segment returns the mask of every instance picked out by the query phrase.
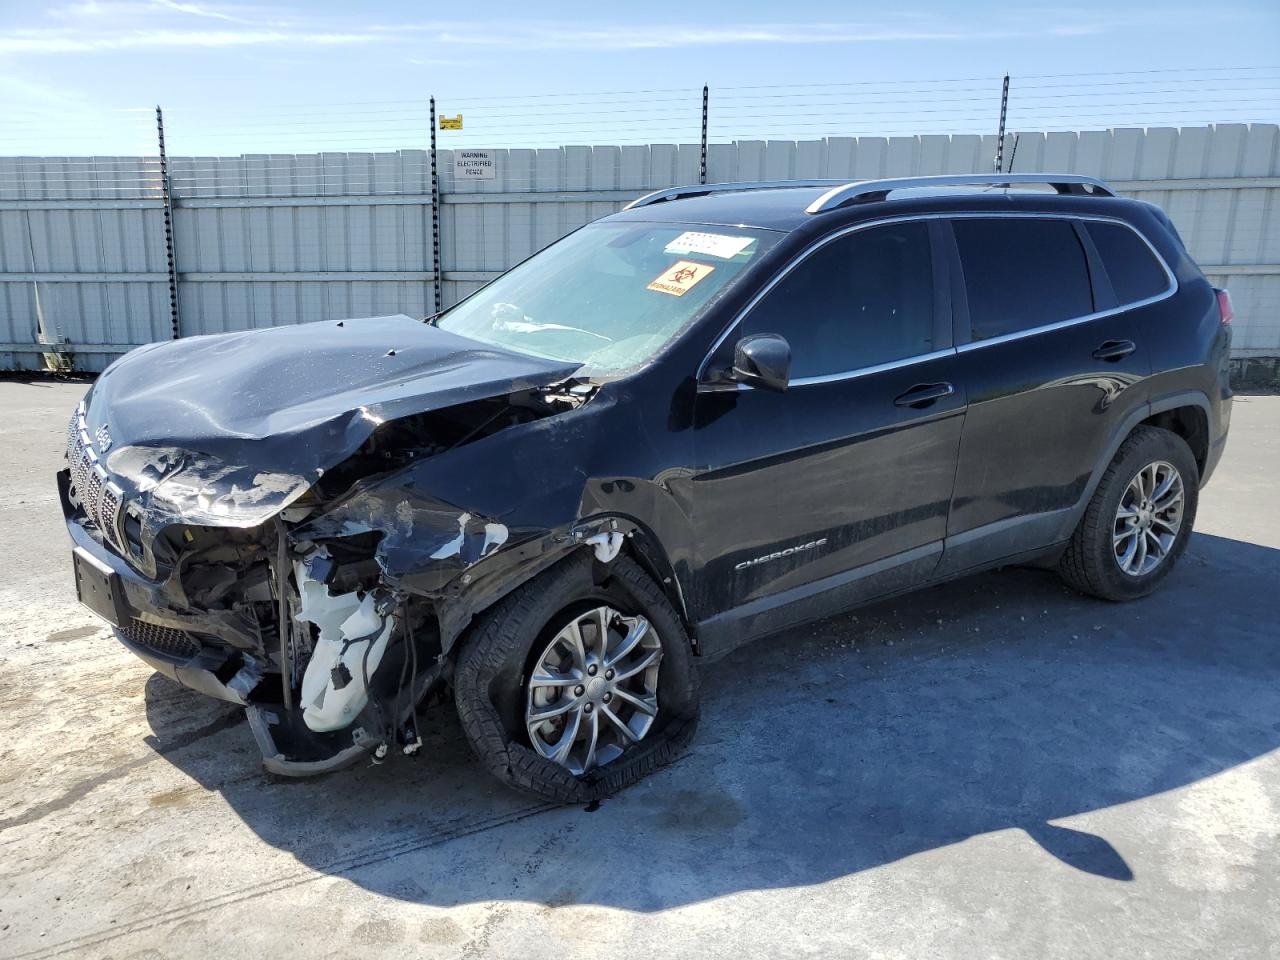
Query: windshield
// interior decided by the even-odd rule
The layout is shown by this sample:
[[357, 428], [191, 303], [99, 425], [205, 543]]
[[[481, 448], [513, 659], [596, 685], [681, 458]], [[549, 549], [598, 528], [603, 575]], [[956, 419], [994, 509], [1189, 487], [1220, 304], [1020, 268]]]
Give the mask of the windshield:
[[616, 375], [642, 366], [683, 329], [747, 267], [782, 236], [773, 231], [699, 225], [628, 222], [602, 222], [586, 226], [539, 253], [444, 313], [436, 322], [439, 327], [476, 340], [549, 359], [580, 363], [586, 375]]

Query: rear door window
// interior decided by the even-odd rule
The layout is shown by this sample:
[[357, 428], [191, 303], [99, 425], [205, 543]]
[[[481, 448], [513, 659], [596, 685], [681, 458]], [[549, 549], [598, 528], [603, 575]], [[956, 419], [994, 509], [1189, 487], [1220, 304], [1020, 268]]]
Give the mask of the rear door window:
[[1132, 229], [1121, 224], [1089, 221], [1087, 229], [1102, 261], [1120, 305], [1135, 303], [1164, 293], [1169, 288], [1169, 279], [1164, 269], [1146, 242]]
[[796, 379], [836, 374], [928, 353], [933, 350], [934, 307], [932, 266], [928, 225], [922, 222], [907, 222], [859, 230], [825, 244], [788, 273], [752, 310], [743, 323], [740, 334], [777, 333], [786, 338], [792, 350], [792, 377]]
[[952, 222], [963, 268], [973, 341], [979, 341], [1092, 314], [1094, 305], [1086, 255], [1070, 220], [1005, 217], [1001, 218], [957, 218]]

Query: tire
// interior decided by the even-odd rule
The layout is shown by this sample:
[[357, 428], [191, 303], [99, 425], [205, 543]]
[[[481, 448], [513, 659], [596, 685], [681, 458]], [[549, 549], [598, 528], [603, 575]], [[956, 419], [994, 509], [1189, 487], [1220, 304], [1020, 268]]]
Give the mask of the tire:
[[[588, 803], [609, 796], [673, 760], [694, 734], [698, 716], [698, 686], [690, 642], [679, 616], [646, 571], [625, 555], [620, 555], [609, 565], [604, 583], [595, 583], [592, 554], [584, 552], [574, 555], [520, 587], [479, 616], [463, 642], [456, 666], [454, 684], [456, 707], [467, 742], [488, 771], [512, 787], [561, 804]], [[643, 616], [659, 638], [662, 652], [657, 671], [657, 711], [645, 735], [608, 762], [579, 774], [535, 751], [526, 724], [526, 699], [532, 666], [552, 635], [579, 610], [600, 602], [627, 616]]]
[[[1199, 469], [1188, 444], [1178, 435], [1160, 428], [1141, 425], [1124, 441], [1104, 474], [1059, 563], [1059, 573], [1068, 584], [1081, 592], [1112, 601], [1134, 600], [1150, 594], [1172, 570], [1185, 550], [1192, 531], [1198, 505]], [[1127, 572], [1122, 569], [1113, 538], [1122, 521], [1116, 515], [1138, 473], [1158, 464], [1170, 465], [1177, 473], [1182, 486], [1180, 523], [1170, 546], [1153, 568], [1145, 572]]]

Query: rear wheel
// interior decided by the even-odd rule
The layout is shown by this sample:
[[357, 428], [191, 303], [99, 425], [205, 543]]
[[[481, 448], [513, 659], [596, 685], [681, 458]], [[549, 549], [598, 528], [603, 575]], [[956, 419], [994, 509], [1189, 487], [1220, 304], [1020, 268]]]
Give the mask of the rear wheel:
[[1108, 600], [1126, 600], [1146, 596], [1169, 574], [1187, 546], [1198, 504], [1199, 471], [1193, 455], [1185, 440], [1170, 431], [1153, 427], [1139, 427], [1125, 440], [1104, 475], [1061, 560], [1058, 570], [1068, 583], [1083, 592]]
[[595, 583], [590, 554], [570, 558], [521, 587], [478, 618], [459, 655], [455, 678], [455, 698], [465, 736], [488, 770], [512, 786], [558, 802], [586, 802], [613, 793], [673, 758], [692, 736], [697, 720], [697, 684], [688, 637], [678, 616], [652, 578], [624, 554], [611, 563], [606, 581]]

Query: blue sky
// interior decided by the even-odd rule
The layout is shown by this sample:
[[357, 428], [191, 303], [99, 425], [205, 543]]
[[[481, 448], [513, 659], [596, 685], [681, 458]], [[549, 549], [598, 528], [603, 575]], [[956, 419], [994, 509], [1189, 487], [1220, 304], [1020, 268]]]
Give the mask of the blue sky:
[[1280, 3], [1235, 0], [1220, 5], [1091, 3], [1036, 7], [978, 0], [964, 5], [910, 0], [894, 5], [827, 2], [640, 3], [337, 3], [225, 3], [218, 0], [110, 0], [41, 4], [0, 1], [0, 154], [153, 152], [151, 106], [165, 105], [172, 154], [229, 154], [277, 149], [380, 149], [425, 145], [426, 97], [435, 92], [442, 113], [464, 112], [468, 127], [443, 145], [697, 140], [697, 92], [705, 81], [712, 86], [712, 139], [740, 136], [807, 137], [826, 133], [994, 130], [999, 74], [1013, 74], [1014, 126], [1176, 125], [1214, 120], [1280, 120]]

